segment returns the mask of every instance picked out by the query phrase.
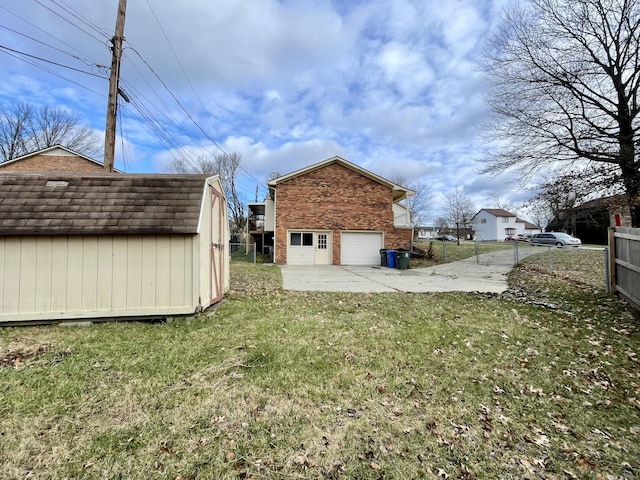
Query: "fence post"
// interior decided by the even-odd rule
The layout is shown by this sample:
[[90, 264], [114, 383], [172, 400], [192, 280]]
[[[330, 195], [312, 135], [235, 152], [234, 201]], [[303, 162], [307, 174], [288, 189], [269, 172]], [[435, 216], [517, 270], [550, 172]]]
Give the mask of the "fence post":
[[616, 256], [615, 233], [615, 228], [611, 226], [608, 230], [608, 248], [609, 246], [608, 264], [609, 268], [608, 268], [607, 289], [607, 293], [614, 294], [615, 296], [616, 290], [616, 265], [615, 260]]
[[607, 294], [611, 293], [610, 283], [609, 279], [610, 277], [609, 268], [610, 270], [609, 255], [608, 249], [606, 246], [603, 251], [604, 251], [605, 279], [604, 277], [605, 285], [605, 289]]
[[257, 262], [257, 255], [256, 248], [256, 244], [254, 241], [253, 246], [253, 263], [256, 264]]
[[548, 252], [549, 270], [551, 274], [553, 272], [553, 268], [552, 251], [552, 247], [548, 247]]
[[446, 240], [442, 239], [443, 247], [444, 261], [446, 262], [448, 261], [447, 256]]
[[473, 243], [475, 243], [475, 247], [476, 261], [478, 265], [479, 263], [479, 245], [477, 240]]
[[514, 265], [517, 266], [519, 261], [518, 243], [520, 243], [516, 240], [514, 240]]

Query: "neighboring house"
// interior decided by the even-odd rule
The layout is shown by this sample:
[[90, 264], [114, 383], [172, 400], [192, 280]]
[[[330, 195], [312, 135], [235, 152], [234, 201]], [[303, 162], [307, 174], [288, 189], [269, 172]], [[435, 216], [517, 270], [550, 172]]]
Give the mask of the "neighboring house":
[[86, 156], [60, 145], [56, 145], [7, 161], [0, 163], [0, 173], [9, 172], [65, 172], [88, 173], [93, 172], [98, 173], [104, 171], [103, 164]]
[[560, 218], [556, 217], [548, 224], [547, 231], [565, 231], [581, 239], [583, 243], [608, 244], [608, 227], [628, 227], [632, 225], [629, 203], [625, 195], [615, 195], [591, 200], [576, 207], [561, 211]]
[[45, 173], [3, 174], [0, 178], [0, 324], [67, 321], [86, 319], [101, 320], [126, 317], [161, 317], [190, 314], [205, 308], [220, 300], [229, 287], [228, 243], [229, 235], [226, 202], [219, 177], [202, 175], [136, 175]]
[[504, 240], [507, 236], [520, 234], [525, 235], [532, 235], [541, 231], [540, 228], [519, 218], [514, 214], [503, 209], [481, 209], [472, 219], [475, 231], [475, 240], [480, 241], [495, 241]]
[[270, 193], [265, 202], [249, 204], [249, 233], [262, 249], [273, 249], [275, 263], [294, 265], [332, 264], [353, 265], [372, 265], [380, 263], [380, 249], [410, 248], [412, 239], [412, 226], [408, 207], [402, 203], [415, 193], [339, 157], [333, 157], [321, 162], [277, 178], [268, 182]]
[[424, 225], [420, 226], [414, 227], [414, 234], [417, 239], [421, 240], [432, 239], [438, 237], [439, 231], [437, 227], [432, 225], [428, 226]]

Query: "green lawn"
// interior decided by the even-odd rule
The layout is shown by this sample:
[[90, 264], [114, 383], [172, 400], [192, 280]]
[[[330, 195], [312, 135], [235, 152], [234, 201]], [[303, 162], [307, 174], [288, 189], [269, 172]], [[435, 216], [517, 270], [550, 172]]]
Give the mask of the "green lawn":
[[625, 479], [640, 475], [640, 370], [638, 321], [619, 302], [603, 293], [590, 269], [593, 259], [569, 257], [558, 251], [557, 272], [545, 272], [546, 255], [530, 258], [511, 275], [512, 290], [507, 295], [441, 294], [361, 294], [282, 292], [279, 268], [242, 262], [232, 264], [232, 289], [221, 306], [197, 317], [165, 323], [115, 323], [73, 328], [54, 327], [8, 328], [0, 331], [0, 478], [191, 479], [229, 478], [280, 479], [546, 478]]
[[509, 243], [484, 243], [466, 242], [462, 241], [459, 246], [456, 242], [446, 242], [435, 240], [429, 241], [419, 241], [414, 243], [415, 246], [427, 252], [431, 249], [432, 257], [423, 259], [415, 258], [411, 258], [411, 267], [416, 268], [427, 267], [443, 263], [460, 260], [474, 256], [477, 253], [481, 254], [492, 252], [498, 250], [513, 249], [513, 244]]

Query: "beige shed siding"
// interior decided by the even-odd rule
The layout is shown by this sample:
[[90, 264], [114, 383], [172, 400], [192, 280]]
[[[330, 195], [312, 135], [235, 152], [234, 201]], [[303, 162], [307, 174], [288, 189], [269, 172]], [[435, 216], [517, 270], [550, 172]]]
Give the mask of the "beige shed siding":
[[194, 268], [198, 266], [199, 244], [196, 236], [172, 235], [134, 235], [130, 236], [72, 236], [0, 237], [0, 321], [99, 317], [103, 311], [113, 316], [152, 315], [160, 311], [164, 313], [192, 313], [197, 302]]

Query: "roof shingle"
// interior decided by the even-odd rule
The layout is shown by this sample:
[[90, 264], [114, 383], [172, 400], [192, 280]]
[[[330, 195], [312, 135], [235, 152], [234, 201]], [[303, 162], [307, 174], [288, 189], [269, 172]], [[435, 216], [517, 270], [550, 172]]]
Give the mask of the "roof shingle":
[[0, 173], [0, 235], [77, 235], [138, 234], [196, 234], [197, 230], [203, 192], [207, 175], [123, 174], [15, 173]]

